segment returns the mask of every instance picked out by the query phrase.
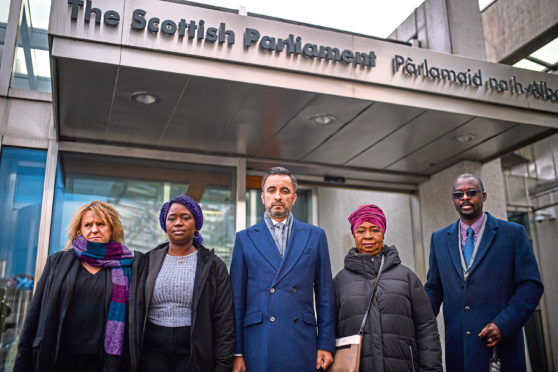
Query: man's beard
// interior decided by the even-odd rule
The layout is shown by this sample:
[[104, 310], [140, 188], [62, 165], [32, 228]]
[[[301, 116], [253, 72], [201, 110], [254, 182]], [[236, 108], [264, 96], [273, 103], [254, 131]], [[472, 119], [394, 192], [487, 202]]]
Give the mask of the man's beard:
[[284, 218], [288, 216], [290, 212], [290, 209], [286, 208], [285, 208], [281, 211], [277, 210], [273, 210], [273, 208], [269, 209], [267, 209], [267, 213], [272, 217], [277, 218]]

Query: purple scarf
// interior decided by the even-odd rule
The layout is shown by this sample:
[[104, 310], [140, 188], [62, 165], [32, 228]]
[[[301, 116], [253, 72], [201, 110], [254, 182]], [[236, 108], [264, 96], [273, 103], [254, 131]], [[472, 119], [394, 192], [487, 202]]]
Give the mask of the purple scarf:
[[126, 246], [118, 242], [100, 243], [88, 241], [81, 235], [73, 240], [73, 249], [78, 259], [94, 267], [107, 268], [111, 268], [111, 272], [113, 287], [108, 311], [107, 322], [105, 329], [104, 349], [107, 354], [121, 356], [123, 347], [127, 304], [129, 296], [132, 270], [131, 269], [134, 259], [132, 254]]

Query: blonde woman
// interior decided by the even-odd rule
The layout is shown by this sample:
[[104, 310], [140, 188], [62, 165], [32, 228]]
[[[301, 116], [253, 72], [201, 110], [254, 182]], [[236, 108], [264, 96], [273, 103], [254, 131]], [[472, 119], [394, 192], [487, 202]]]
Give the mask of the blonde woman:
[[129, 250], [122, 242], [124, 234], [117, 211], [108, 204], [100, 201], [94, 201], [79, 208], [70, 222], [66, 249], [49, 257], [31, 303], [21, 335], [14, 371], [55, 371], [59, 372], [72, 371], [126, 371], [127, 367], [123, 359], [126, 312], [131, 280], [133, 257]]

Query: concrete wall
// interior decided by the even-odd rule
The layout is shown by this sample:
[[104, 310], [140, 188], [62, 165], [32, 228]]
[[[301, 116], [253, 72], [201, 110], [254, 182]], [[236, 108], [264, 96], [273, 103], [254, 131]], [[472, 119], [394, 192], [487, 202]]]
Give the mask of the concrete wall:
[[427, 49], [484, 60], [486, 56], [481, 18], [477, 0], [425, 0], [388, 38], [414, 43], [418, 41], [418, 46]]
[[364, 204], [376, 204], [386, 213], [387, 223], [385, 238], [386, 244], [397, 246], [402, 263], [414, 270], [415, 266], [413, 236], [411, 195], [399, 193], [332, 188], [318, 188], [318, 216], [319, 226], [325, 229], [327, 235], [332, 266], [332, 270], [334, 275], [343, 268], [344, 257], [351, 247], [354, 247], [354, 240], [350, 231], [350, 225], [347, 218], [355, 209]]
[[487, 60], [492, 62], [513, 63], [526, 56], [558, 36], [558, 0], [497, 0], [482, 12], [482, 25], [484, 32], [486, 47]]
[[0, 98], [0, 135], [5, 137], [3, 142], [13, 143], [21, 146], [40, 147], [47, 148], [49, 140], [55, 140], [55, 131], [53, 122], [52, 103], [13, 98]]

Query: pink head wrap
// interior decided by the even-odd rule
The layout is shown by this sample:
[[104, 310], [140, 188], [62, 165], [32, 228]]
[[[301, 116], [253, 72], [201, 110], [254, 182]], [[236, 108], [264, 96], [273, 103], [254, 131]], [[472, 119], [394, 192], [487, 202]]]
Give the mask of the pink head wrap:
[[378, 226], [383, 232], [385, 235], [386, 227], [386, 219], [385, 215], [381, 209], [375, 205], [370, 204], [366, 205], [363, 205], [358, 208], [349, 216], [348, 220], [351, 226], [351, 231], [354, 237], [355, 230], [364, 222], [369, 222], [373, 224]]

